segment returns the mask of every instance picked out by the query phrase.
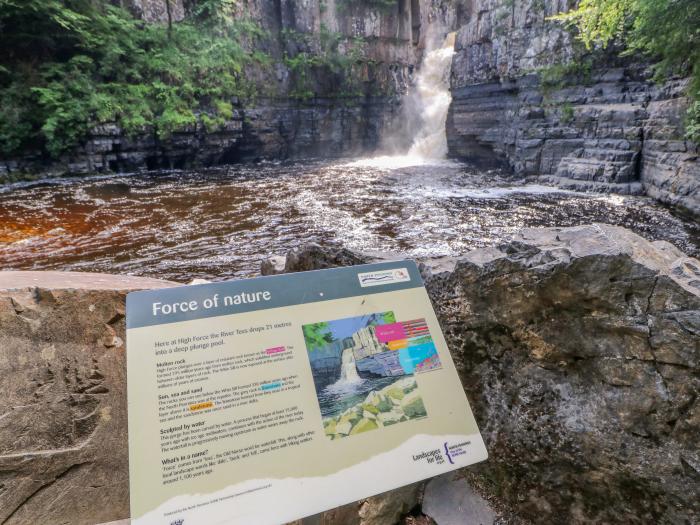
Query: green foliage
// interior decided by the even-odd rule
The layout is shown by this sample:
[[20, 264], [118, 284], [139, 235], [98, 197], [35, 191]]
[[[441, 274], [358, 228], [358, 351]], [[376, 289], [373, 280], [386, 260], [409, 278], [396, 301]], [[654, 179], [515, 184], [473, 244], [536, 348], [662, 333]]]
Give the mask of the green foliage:
[[241, 44], [242, 39], [255, 39], [262, 34], [259, 26], [246, 19], [233, 19], [233, 0], [203, 0], [195, 3], [194, 19], [174, 24], [170, 30], [166, 26], [141, 22], [122, 9], [86, 0], [0, 0], [0, 48], [10, 50], [0, 57], [0, 152], [10, 154], [30, 146], [43, 148], [55, 157], [78, 145], [93, 125], [114, 121], [130, 134], [151, 130], [161, 137], [202, 122], [209, 130], [220, 126], [232, 115], [231, 98], [249, 96], [251, 88], [243, 77], [243, 68], [252, 61], [263, 62], [268, 58], [262, 53], [248, 53]]
[[592, 60], [588, 59], [579, 59], [568, 63], [560, 64], [555, 64], [538, 70], [541, 84], [546, 92], [563, 88], [571, 82], [587, 84], [591, 83], [592, 71]]
[[308, 351], [312, 351], [325, 346], [334, 340], [329, 328], [329, 322], [319, 322], [313, 324], [303, 325], [302, 329]]
[[700, 111], [697, 106], [700, 96], [700, 2], [696, 0], [581, 0], [578, 8], [570, 12], [561, 14], [554, 18], [567, 24], [576, 30], [579, 38], [588, 49], [604, 48], [612, 44], [618, 44], [626, 47], [625, 54], [640, 52], [656, 60], [655, 70], [657, 79], [662, 80], [673, 74], [690, 75], [691, 79], [689, 95], [694, 102], [688, 110], [686, 131], [688, 138], [697, 142], [700, 125]]
[[579, 33], [579, 37], [584, 43], [588, 49], [598, 46], [605, 47], [611, 42], [622, 38], [629, 28], [632, 21], [632, 7], [638, 0], [582, 0], [577, 9], [552, 17], [552, 19], [562, 21], [577, 28]]
[[687, 112], [686, 119], [686, 138], [687, 138], [697, 144], [700, 144], [700, 94], [695, 94], [695, 99], [690, 106]]
[[364, 51], [366, 42], [361, 38], [348, 38], [341, 34], [329, 31], [325, 25], [321, 25], [317, 43], [313, 36], [292, 31], [283, 31], [283, 37], [290, 41], [308, 49], [317, 48], [317, 51], [303, 51], [291, 56], [285, 54], [284, 62], [291, 72], [294, 79], [294, 86], [290, 95], [293, 97], [306, 100], [316, 95], [315, 89], [318, 79], [333, 77], [337, 85], [336, 96], [359, 96], [359, 89], [357, 85], [359, 75], [357, 68], [365, 63]]
[[575, 114], [573, 106], [567, 102], [561, 106], [560, 111], [560, 122], [566, 124], [573, 122]]

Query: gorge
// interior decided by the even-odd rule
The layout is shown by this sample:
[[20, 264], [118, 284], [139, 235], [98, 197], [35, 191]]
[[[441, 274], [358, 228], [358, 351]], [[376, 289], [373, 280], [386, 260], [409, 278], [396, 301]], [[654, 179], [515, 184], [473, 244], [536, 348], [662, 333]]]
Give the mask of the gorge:
[[[572, 29], [550, 17], [579, 5], [577, 0], [118, 0], [84, 3], [108, 8], [79, 32], [118, 48], [73, 50], [74, 33], [58, 46], [27, 46], [0, 58], [0, 363], [0, 524], [50, 523], [93, 524], [129, 518], [125, 350], [126, 291], [358, 264], [397, 257], [416, 259], [491, 456], [486, 464], [327, 511], [312, 523], [354, 525], [449, 525], [467, 517], [479, 523], [694, 523], [700, 521], [700, 459], [696, 442], [700, 426], [700, 164], [697, 145], [687, 135], [691, 79], [679, 74], [655, 80], [648, 55], [611, 49], [584, 50]], [[359, 370], [352, 352], [336, 347], [317, 363], [328, 405], [349, 388], [355, 405], [390, 387], [390, 379]], [[0, 2], [0, 44], [11, 32], [16, 14]], [[64, 66], [50, 60], [54, 48], [72, 57]], [[30, 17], [38, 35], [49, 35], [40, 19]], [[26, 0], [32, 9], [49, 3]], [[191, 36], [202, 31], [204, 45]]]
[[[688, 79], [673, 77], [661, 84], [650, 79], [649, 60], [636, 55], [620, 59], [615, 51], [582, 54], [570, 31], [550, 17], [575, 6], [574, 0], [402, 0], [382, 2], [346, 0], [298, 3], [290, 0], [262, 1], [252, 0], [237, 4], [235, 15], [258, 28], [242, 40], [244, 47], [264, 55], [264, 62], [245, 65], [245, 74], [258, 92], [252, 99], [230, 99], [231, 115], [212, 128], [206, 108], [193, 116], [191, 123], [170, 133], [126, 133], [116, 122], [99, 122], [78, 145], [57, 156], [36, 150], [37, 143], [0, 160], [0, 180], [9, 181], [48, 175], [126, 172], [159, 169], [184, 169], [251, 160], [372, 155], [398, 147], [409, 147], [411, 138], [399, 132], [414, 129], [419, 116], [402, 111], [401, 97], [416, 80], [416, 71], [431, 40], [455, 31], [455, 48], [449, 81], [451, 99], [446, 126], [448, 155], [485, 166], [503, 166], [517, 175], [569, 188], [646, 195], [695, 214], [699, 213], [697, 145], [682, 138]], [[169, 12], [176, 24], [187, 22], [191, 3], [165, 0], [122, 0], [122, 5], [147, 24], [165, 23]]]

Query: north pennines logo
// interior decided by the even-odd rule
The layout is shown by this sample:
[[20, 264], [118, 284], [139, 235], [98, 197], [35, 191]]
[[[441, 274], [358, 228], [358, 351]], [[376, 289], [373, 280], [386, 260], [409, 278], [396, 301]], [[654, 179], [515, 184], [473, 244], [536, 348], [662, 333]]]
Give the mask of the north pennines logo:
[[388, 270], [360, 273], [358, 275], [359, 282], [362, 287], [368, 287], [410, 281], [410, 275], [406, 267]]

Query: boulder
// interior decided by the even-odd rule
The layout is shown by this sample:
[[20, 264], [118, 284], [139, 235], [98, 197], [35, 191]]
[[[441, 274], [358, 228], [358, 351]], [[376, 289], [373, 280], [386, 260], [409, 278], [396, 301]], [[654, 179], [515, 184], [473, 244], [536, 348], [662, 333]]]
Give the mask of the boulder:
[[475, 491], [459, 472], [452, 472], [434, 478], [427, 483], [423, 498], [422, 509], [425, 514], [433, 519], [437, 525], [493, 525], [497, 518], [497, 514], [488, 502]]
[[[700, 455], [697, 444], [700, 433], [700, 263], [664, 241], [650, 242], [624, 228], [596, 224], [571, 228], [526, 229], [502, 246], [471, 251], [461, 258], [426, 261], [421, 267], [428, 290], [488, 449], [490, 460], [468, 469], [476, 482], [502, 509], [535, 522], [572, 523], [694, 523], [700, 521]], [[313, 259], [297, 250], [294, 260], [304, 260], [304, 270], [313, 269]]]
[[[491, 456], [487, 462], [464, 470], [470, 490], [459, 480], [447, 487], [454, 495], [444, 512], [467, 516], [475, 507], [467, 491], [477, 489], [500, 519], [563, 523], [698, 523], [700, 460], [697, 447], [700, 424], [698, 364], [700, 351], [700, 264], [665, 242], [650, 242], [624, 229], [601, 224], [572, 228], [529, 229], [500, 246], [472, 251], [458, 259], [425, 260], [420, 269]], [[124, 298], [128, 290], [177, 284], [157, 280], [65, 272], [0, 272], [0, 395], [0, 465], [3, 489], [0, 493], [0, 521], [9, 525], [45, 523], [93, 524], [128, 517], [128, 465], [126, 411]], [[420, 511], [421, 483], [323, 513], [314, 523], [355, 524], [430, 523]], [[346, 411], [347, 434], [356, 423], [388, 422], [414, 390], [409, 377], [380, 394], [392, 403], [390, 411], [376, 413], [362, 406]], [[373, 259], [368, 256], [314, 247], [284, 261], [288, 272]], [[429, 499], [423, 503], [439, 519]]]
[[0, 273], [0, 427], [0, 522], [7, 525], [50, 523], [90, 525], [129, 517], [126, 383], [125, 370], [125, 294], [129, 290], [173, 286], [177, 284], [153, 279], [73, 272], [31, 272], [9, 271]]

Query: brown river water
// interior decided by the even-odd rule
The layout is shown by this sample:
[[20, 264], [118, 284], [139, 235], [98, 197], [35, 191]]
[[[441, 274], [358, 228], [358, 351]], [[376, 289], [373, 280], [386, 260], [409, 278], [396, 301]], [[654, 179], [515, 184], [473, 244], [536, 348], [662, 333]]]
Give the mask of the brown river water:
[[700, 255], [700, 226], [647, 198], [565, 192], [551, 187], [527, 185], [494, 172], [480, 172], [462, 164], [446, 162], [401, 168], [401, 162], [381, 160], [368, 162], [318, 161], [240, 165], [216, 169], [67, 179], [57, 179], [0, 187], [0, 269], [58, 269], [133, 274], [185, 281], [198, 277], [216, 280], [257, 275], [261, 258], [311, 242], [339, 245], [356, 250], [389, 252], [417, 258], [440, 255], [457, 255], [476, 247], [498, 244], [525, 226], [568, 226], [598, 222], [627, 226], [648, 239], [667, 239], [690, 255]]

